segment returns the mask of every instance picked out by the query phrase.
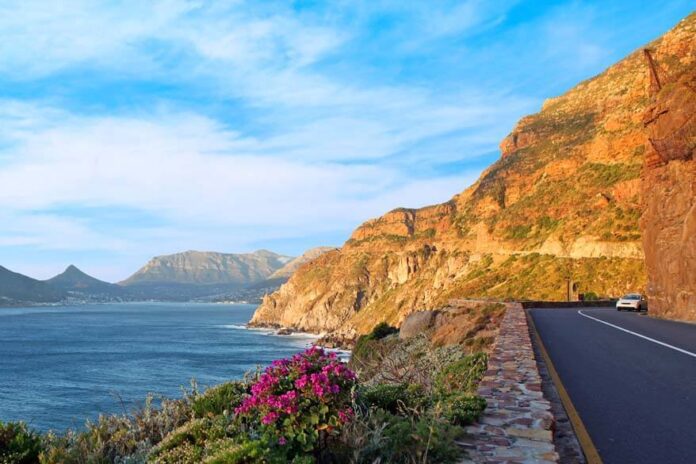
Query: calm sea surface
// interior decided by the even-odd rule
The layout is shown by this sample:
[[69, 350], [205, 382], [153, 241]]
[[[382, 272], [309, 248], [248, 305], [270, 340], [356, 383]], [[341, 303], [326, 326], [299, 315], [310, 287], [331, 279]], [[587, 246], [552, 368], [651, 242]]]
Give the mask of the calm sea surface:
[[59, 431], [72, 427], [81, 427], [86, 419], [94, 419], [101, 413], [121, 412], [142, 403], [147, 393], [172, 397], [181, 397], [181, 387], [188, 387], [193, 377], [203, 387], [240, 377], [248, 370], [299, 351], [312, 342], [310, 338], [298, 336], [284, 337], [242, 328], [256, 309], [254, 305], [178, 304], [161, 303], [110, 304], [31, 308], [0, 308], [0, 421], [23, 420], [39, 430], [53, 429]]

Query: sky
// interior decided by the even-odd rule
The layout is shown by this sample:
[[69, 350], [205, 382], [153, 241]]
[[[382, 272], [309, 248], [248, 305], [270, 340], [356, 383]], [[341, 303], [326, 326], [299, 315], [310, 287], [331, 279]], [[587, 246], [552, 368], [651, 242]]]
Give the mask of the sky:
[[227, 252], [247, 252], [263, 248], [294, 256], [315, 245], [341, 245], [359, 223], [398, 207], [417, 207], [445, 201], [471, 184], [485, 168], [499, 157], [498, 144], [521, 116], [538, 111], [544, 99], [560, 94], [668, 30], [693, 9], [692, 0], [654, 1], [416, 1], [394, 0], [274, 1], [185, 1], [0, 0], [0, 266], [38, 278], [48, 278], [72, 264], [99, 278], [115, 282], [126, 278], [153, 256], [194, 249]]

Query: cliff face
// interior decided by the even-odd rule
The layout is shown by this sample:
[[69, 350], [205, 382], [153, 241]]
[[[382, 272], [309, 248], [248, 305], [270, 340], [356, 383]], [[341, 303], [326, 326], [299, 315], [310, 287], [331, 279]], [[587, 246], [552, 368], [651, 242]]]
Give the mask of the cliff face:
[[[662, 88], [656, 93], [654, 103], [645, 111], [645, 123], [648, 140], [648, 148], [643, 176], [644, 212], [641, 219], [646, 263], [649, 279], [648, 290], [650, 312], [663, 317], [696, 321], [696, 55], [693, 51], [679, 61], [665, 67], [665, 57], [655, 53], [656, 72]], [[693, 41], [696, 36], [696, 28], [693, 24], [689, 31]]]
[[[274, 324], [350, 337], [368, 331], [380, 320], [399, 325], [410, 312], [442, 306], [451, 298], [489, 297], [504, 298], [565, 299], [568, 279], [578, 284], [580, 292], [612, 295], [644, 289], [646, 279], [639, 226], [641, 181], [639, 176], [647, 147], [642, 116], [648, 104], [649, 77], [639, 50], [601, 74], [576, 86], [564, 95], [546, 101], [539, 113], [523, 118], [501, 144], [502, 158], [485, 171], [476, 183], [444, 204], [418, 209], [398, 209], [362, 224], [340, 250], [330, 251], [296, 272], [280, 290], [265, 298], [251, 322], [257, 325]], [[692, 55], [696, 44], [693, 32], [696, 15], [691, 15], [674, 29], [650, 45], [665, 63], [678, 63]]]

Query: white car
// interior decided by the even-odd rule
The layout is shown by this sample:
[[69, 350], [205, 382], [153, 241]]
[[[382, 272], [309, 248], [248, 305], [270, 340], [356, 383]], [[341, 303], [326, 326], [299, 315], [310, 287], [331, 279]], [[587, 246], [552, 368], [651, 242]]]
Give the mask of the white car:
[[633, 293], [622, 296], [617, 302], [616, 305], [617, 310], [620, 311], [624, 310], [639, 311], [647, 309], [647, 302], [644, 296], [640, 294], [636, 293]]

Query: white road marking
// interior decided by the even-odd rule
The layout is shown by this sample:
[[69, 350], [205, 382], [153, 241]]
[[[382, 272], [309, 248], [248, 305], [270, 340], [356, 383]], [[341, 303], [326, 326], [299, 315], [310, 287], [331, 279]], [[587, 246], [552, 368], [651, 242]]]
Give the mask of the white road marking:
[[578, 314], [585, 317], [617, 329], [652, 342], [657, 344], [674, 350], [679, 352], [696, 358], [696, 354], [688, 351], [663, 342], [632, 331], [610, 323], [586, 314], [582, 310], [578, 310]]

